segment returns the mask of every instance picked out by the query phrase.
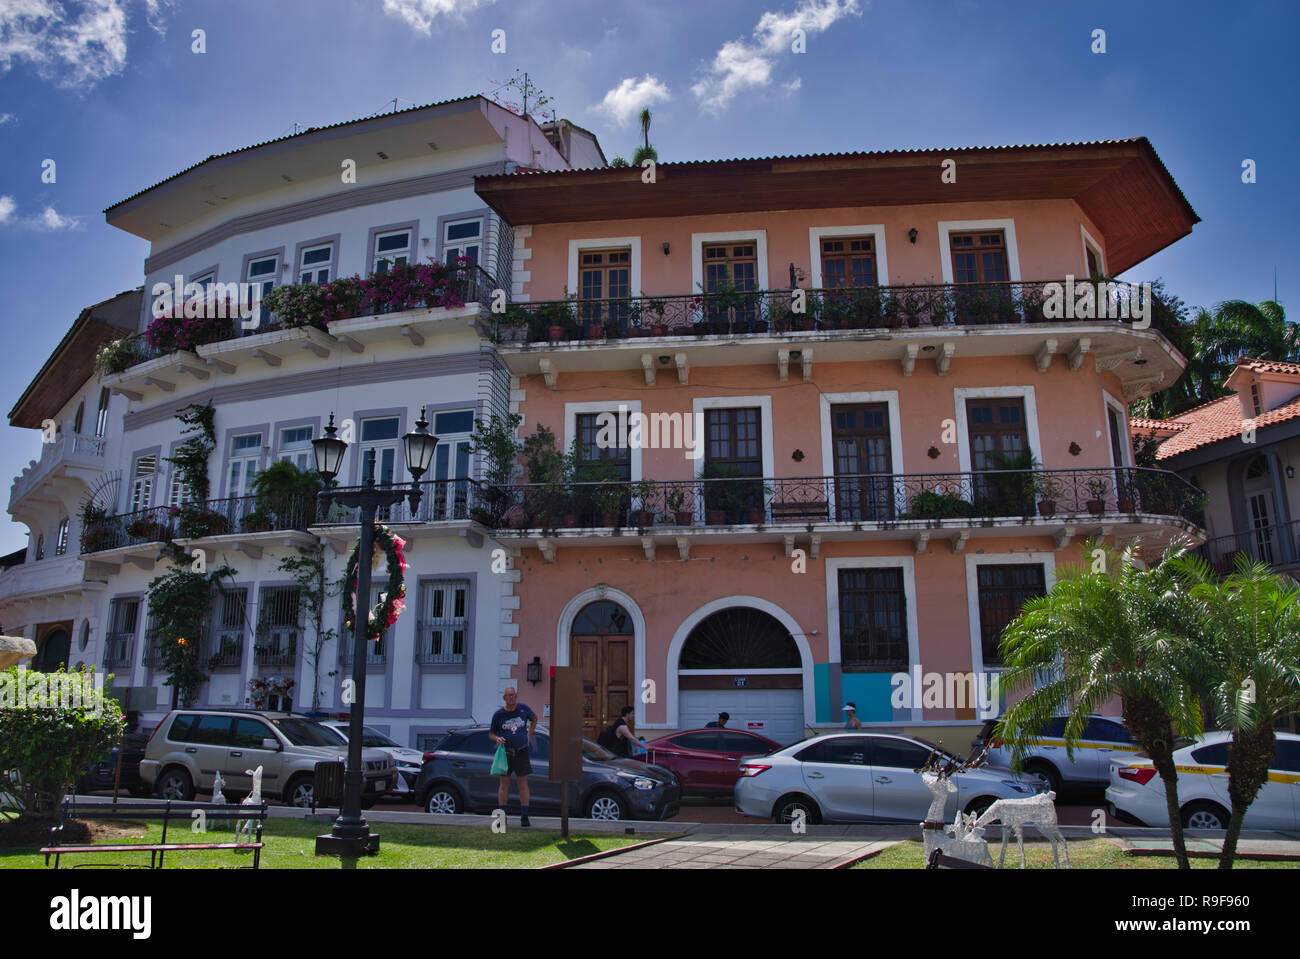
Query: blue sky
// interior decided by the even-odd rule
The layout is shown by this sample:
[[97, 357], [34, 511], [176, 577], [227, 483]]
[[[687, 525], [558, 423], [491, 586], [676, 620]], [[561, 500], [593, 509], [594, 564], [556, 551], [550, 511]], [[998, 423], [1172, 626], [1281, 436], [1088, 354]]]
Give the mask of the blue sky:
[[[210, 155], [291, 132], [391, 109], [495, 90], [517, 69], [527, 70], [563, 115], [597, 133], [607, 156], [630, 155], [639, 139], [634, 113], [645, 104], [654, 111], [651, 139], [663, 161], [877, 149], [1039, 143], [1147, 136], [1202, 219], [1192, 235], [1133, 270], [1132, 279], [1163, 277], [1171, 291], [1193, 305], [1272, 298], [1275, 266], [1282, 303], [1294, 298], [1300, 258], [1290, 219], [1298, 212], [1294, 159], [1300, 152], [1293, 53], [1300, 26], [1300, 5], [1292, 2], [925, 2], [921, 0], [773, 0], [765, 2], [573, 2], [558, 0], [0, 0], [0, 328], [6, 340], [0, 400], [6, 413], [82, 307], [140, 283], [147, 243], [105, 225], [103, 208]], [[40, 450], [37, 433], [5, 427], [0, 445], [0, 476], [12, 477]], [[25, 527], [2, 523], [0, 553], [25, 544]], [[1241, 183], [1244, 158], [1257, 161], [1257, 183]], [[790, 52], [793, 27], [805, 29], [806, 52]], [[493, 30], [505, 30], [505, 54], [490, 53]], [[196, 29], [205, 30], [206, 54], [190, 51]], [[45, 159], [55, 160], [56, 182], [41, 182]], [[1092, 53], [1095, 29], [1105, 30], [1105, 53]]]

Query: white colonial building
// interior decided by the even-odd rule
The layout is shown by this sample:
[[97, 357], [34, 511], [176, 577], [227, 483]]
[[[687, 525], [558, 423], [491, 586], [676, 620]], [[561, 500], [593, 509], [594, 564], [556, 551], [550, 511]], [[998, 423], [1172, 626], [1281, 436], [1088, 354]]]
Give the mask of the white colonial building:
[[[0, 627], [39, 642], [38, 663], [81, 662], [115, 673], [148, 728], [173, 701], [149, 637], [148, 582], [171, 567], [163, 541], [235, 570], [215, 603], [201, 659], [209, 676], [198, 695], [201, 705], [247, 706], [252, 680], [293, 680], [293, 709], [344, 712], [340, 683], [350, 673], [350, 642], [328, 641], [321, 650], [284, 560], [323, 543], [329, 581], [338, 581], [358, 531], [340, 512], [320, 516], [310, 496], [268, 508], [254, 494], [253, 480], [277, 459], [312, 464], [311, 445], [332, 413], [351, 443], [337, 482], [354, 485], [368, 463], [380, 482], [408, 483], [400, 442], [424, 409], [439, 443], [417, 514], [394, 506], [387, 518], [407, 542], [406, 611], [367, 657], [366, 721], [412, 747], [452, 726], [489, 717], [517, 659], [513, 571], [493, 571], [493, 543], [473, 520], [481, 463], [468, 449], [474, 420], [511, 409], [511, 380], [486, 334], [491, 299], [521, 292], [527, 265], [510, 228], [473, 192], [474, 175], [605, 165], [592, 135], [563, 120], [543, 126], [476, 96], [316, 129], [210, 158], [107, 209], [107, 222], [151, 242], [142, 288], [88, 308], [9, 415], [13, 424], [36, 429], [52, 418], [58, 433], [12, 488], [9, 512], [32, 531], [25, 560], [0, 572]], [[92, 360], [103, 345], [149, 327], [156, 284], [247, 282], [260, 292], [285, 283], [318, 282], [429, 261], [459, 263], [461, 306], [408, 309], [340, 320], [320, 329], [267, 321], [192, 348], [165, 352], [143, 346], [113, 373], [96, 374]], [[186, 536], [177, 528], [176, 513], [191, 498], [171, 458], [188, 436], [176, 414], [194, 404], [213, 406], [215, 450], [208, 460], [209, 498], [200, 507], [209, 525]], [[343, 632], [340, 599], [334, 594], [326, 604], [325, 628]]]

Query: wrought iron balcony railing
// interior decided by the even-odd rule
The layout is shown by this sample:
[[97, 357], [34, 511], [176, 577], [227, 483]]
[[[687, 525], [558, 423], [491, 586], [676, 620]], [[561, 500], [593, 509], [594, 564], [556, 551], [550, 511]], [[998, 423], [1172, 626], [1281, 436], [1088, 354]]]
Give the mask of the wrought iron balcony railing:
[[1243, 555], [1251, 562], [1264, 563], [1281, 568], [1300, 564], [1300, 519], [1285, 524], [1260, 527], [1244, 533], [1232, 534], [1211, 539], [1200, 547], [1199, 552], [1222, 576], [1235, 572], [1238, 555]]
[[[377, 521], [387, 523], [433, 523], [477, 519], [486, 524], [490, 517], [488, 501], [491, 497], [490, 489], [480, 482], [472, 479], [451, 479], [420, 482], [422, 497], [416, 510], [412, 512], [408, 499], [378, 510]], [[358, 509], [345, 507], [335, 503], [328, 512], [316, 519], [316, 525], [354, 525], [358, 523]], [[391, 484], [396, 488], [406, 488], [399, 484]]]
[[275, 628], [268, 637], [255, 643], [254, 649], [256, 666], [294, 666], [299, 641], [298, 631], [284, 628]]
[[[663, 336], [766, 335], [805, 331], [956, 327], [1042, 323], [1129, 323], [1134, 301], [1127, 283], [1097, 291], [1102, 281], [1092, 284], [1094, 301], [1107, 304], [1104, 314], [1099, 306], [1094, 318], [1055, 318], [1047, 316], [1048, 283], [1066, 283], [1058, 281], [883, 286], [830, 289], [747, 291], [584, 300], [543, 301], [511, 304], [504, 313], [493, 315], [493, 337], [497, 343], [551, 343]], [[1168, 301], [1156, 290], [1150, 304], [1150, 326], [1161, 331], [1177, 321]], [[1090, 284], [1086, 280], [1073, 281], [1076, 290]]]
[[490, 505], [490, 520], [497, 526], [516, 529], [685, 527], [745, 525], [892, 524], [916, 520], [995, 520], [1000, 518], [1057, 517], [1143, 514], [1178, 517], [1203, 528], [1203, 492], [1173, 472], [1152, 469], [1098, 468], [1061, 470], [985, 471], [937, 474], [888, 474], [779, 478], [752, 477], [610, 483], [526, 484], [504, 487]]
[[315, 521], [317, 504], [314, 496], [263, 494], [212, 500], [173, 507], [155, 507], [91, 520], [83, 527], [81, 553], [92, 553], [126, 546], [240, 533], [296, 530], [303, 531]]
[[464, 620], [450, 619], [446, 620], [422, 620], [417, 623], [416, 636], [416, 654], [417, 662], [422, 665], [463, 665], [467, 662], [465, 644], [467, 631]]
[[[386, 664], [387, 659], [386, 646], [387, 637], [385, 633], [376, 641], [367, 641], [365, 660], [367, 666], [377, 666]], [[340, 635], [339, 650], [339, 665], [352, 666], [354, 637], [351, 631], [346, 630]]]
[[211, 669], [237, 667], [242, 665], [244, 642], [244, 634], [242, 629], [219, 629], [213, 633], [207, 647], [208, 651], [207, 666]]

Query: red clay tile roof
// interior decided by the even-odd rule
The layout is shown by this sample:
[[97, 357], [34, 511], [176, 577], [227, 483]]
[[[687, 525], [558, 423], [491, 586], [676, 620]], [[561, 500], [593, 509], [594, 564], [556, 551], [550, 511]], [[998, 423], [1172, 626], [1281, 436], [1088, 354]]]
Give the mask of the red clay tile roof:
[[[1176, 428], [1177, 432], [1161, 444], [1156, 453], [1157, 460], [1165, 460], [1193, 450], [1241, 435], [1246, 422], [1241, 413], [1240, 399], [1236, 393], [1179, 414], [1177, 420], [1168, 421], [1152, 420], [1130, 420], [1131, 429], [1148, 430], [1152, 428]], [[1300, 396], [1275, 409], [1252, 418], [1253, 425], [1257, 429], [1300, 418]]]
[[1238, 369], [1245, 369], [1259, 373], [1278, 373], [1296, 375], [1300, 375], [1300, 364], [1243, 357], [1238, 361]]
[[1135, 417], [1129, 417], [1130, 431], [1161, 431], [1176, 432], [1185, 428], [1187, 424], [1182, 419], [1154, 419]]

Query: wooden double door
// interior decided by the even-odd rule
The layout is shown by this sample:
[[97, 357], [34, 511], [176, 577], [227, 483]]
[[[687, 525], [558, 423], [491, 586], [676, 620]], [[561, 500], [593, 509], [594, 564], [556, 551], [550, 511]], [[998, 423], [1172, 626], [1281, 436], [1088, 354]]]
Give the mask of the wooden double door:
[[579, 667], [583, 694], [583, 736], [594, 741], [602, 731], [618, 718], [624, 706], [633, 705], [633, 664], [634, 636], [627, 635], [574, 634], [571, 638], [570, 663]]

